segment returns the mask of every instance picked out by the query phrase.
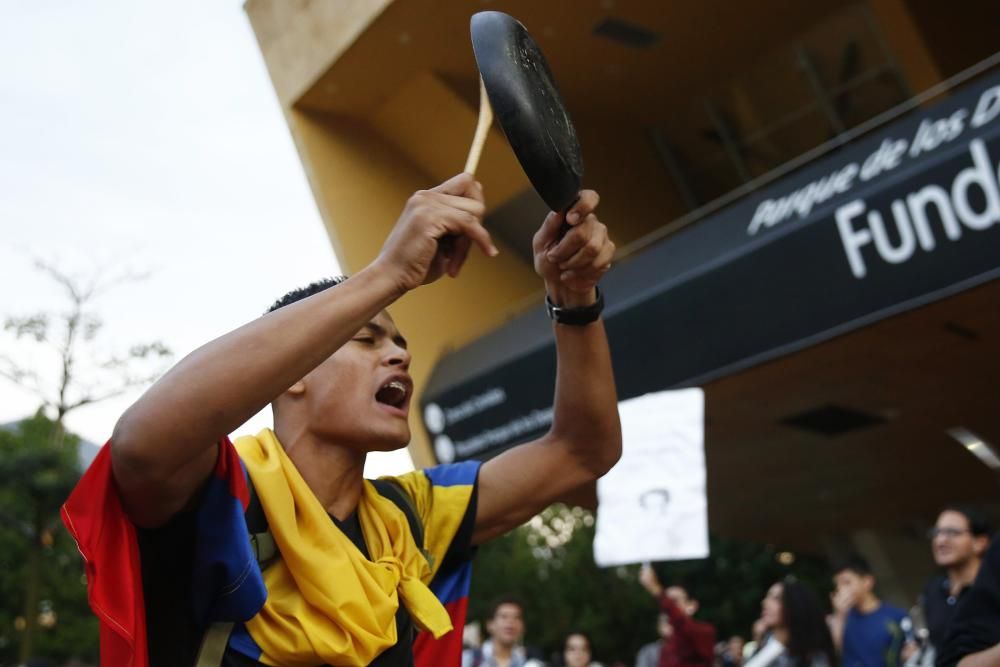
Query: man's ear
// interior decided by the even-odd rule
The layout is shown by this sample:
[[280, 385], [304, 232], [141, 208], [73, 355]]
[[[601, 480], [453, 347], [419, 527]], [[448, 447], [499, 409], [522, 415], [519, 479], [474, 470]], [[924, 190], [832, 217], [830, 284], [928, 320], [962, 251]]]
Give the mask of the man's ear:
[[974, 540], [973, 551], [977, 557], [981, 558], [989, 546], [990, 540], [988, 536], [981, 535], [979, 536], [974, 536]]
[[[306, 382], [302, 379], [295, 383], [272, 401], [271, 404], [275, 429], [278, 429], [280, 420], [279, 415], [284, 413], [285, 410], [292, 410], [291, 406], [305, 395], [306, 391]], [[285, 406], [284, 411], [281, 406]]]

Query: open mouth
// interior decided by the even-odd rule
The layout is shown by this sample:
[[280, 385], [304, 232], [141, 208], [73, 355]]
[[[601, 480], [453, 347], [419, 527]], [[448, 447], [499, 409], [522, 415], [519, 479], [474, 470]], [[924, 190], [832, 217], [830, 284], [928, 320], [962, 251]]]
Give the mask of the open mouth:
[[410, 392], [410, 385], [404, 381], [398, 378], [394, 378], [385, 383], [375, 394], [376, 401], [394, 408], [402, 410], [407, 404]]

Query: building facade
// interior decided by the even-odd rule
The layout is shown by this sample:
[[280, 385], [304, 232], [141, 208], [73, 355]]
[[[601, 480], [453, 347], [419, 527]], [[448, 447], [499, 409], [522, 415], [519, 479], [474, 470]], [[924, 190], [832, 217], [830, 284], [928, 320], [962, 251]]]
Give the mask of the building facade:
[[[994, 502], [997, 476], [987, 464], [990, 442], [1000, 445], [1000, 393], [993, 380], [1000, 368], [1000, 73], [992, 29], [1000, 15], [989, 3], [900, 0], [729, 3], [628, 0], [445, 2], [433, 0], [248, 0], [246, 8], [339, 260], [348, 273], [373, 260], [409, 195], [460, 172], [476, 124], [479, 80], [467, 33], [470, 14], [485, 9], [506, 11], [525, 23], [545, 53], [581, 138], [588, 186], [602, 194], [601, 214], [621, 252], [606, 283], [608, 325], [622, 398], [672, 387], [702, 386], [706, 393], [706, 458], [711, 529], [721, 534], [805, 550], [860, 548], [884, 569], [888, 591], [909, 589], [928, 567], [911, 556], [937, 506], [953, 501]], [[478, 174], [487, 195], [487, 226], [501, 245], [498, 259], [472, 256], [461, 278], [418, 289], [390, 309], [415, 351], [412, 369], [425, 422], [410, 447], [417, 466], [452, 458], [485, 457], [545, 430], [554, 359], [530, 255], [530, 238], [546, 211], [497, 128], [491, 130]]]

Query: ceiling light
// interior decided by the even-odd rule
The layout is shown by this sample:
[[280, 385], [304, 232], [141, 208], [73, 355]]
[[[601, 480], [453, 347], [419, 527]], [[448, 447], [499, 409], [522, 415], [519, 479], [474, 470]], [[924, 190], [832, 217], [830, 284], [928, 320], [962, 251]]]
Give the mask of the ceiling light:
[[978, 436], [967, 429], [960, 427], [956, 427], [947, 430], [947, 434], [965, 447], [968, 451], [974, 455], [983, 463], [994, 470], [1000, 470], [1000, 458], [997, 454], [997, 450]]

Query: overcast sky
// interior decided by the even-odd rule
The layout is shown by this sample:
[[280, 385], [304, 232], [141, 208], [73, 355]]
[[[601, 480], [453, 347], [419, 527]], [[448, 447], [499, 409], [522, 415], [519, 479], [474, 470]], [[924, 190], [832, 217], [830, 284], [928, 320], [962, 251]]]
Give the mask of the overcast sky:
[[[199, 345], [255, 317], [287, 289], [339, 271], [250, 26], [239, 0], [173, 0], [169, 2], [136, 2], [132, 0], [35, 0], [5, 3], [0, 22], [0, 251], [0, 318], [64, 306], [54, 285], [32, 266], [38, 258], [79, 276], [93, 276], [96, 271], [149, 273], [147, 280], [115, 289], [97, 303], [106, 325], [102, 343], [111, 348], [159, 338], [181, 357]], [[105, 442], [120, 412], [135, 398], [134, 394], [77, 412], [67, 420], [70, 428], [92, 442]], [[14, 421], [36, 410], [37, 400], [0, 378], [0, 422]], [[367, 474], [402, 471], [412, 466], [404, 452], [371, 457]], [[43, 360], [0, 335], [0, 352], [40, 364]], [[261, 414], [241, 432], [270, 424], [270, 414]]]

